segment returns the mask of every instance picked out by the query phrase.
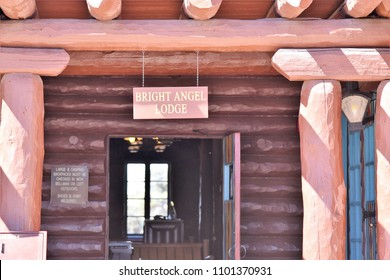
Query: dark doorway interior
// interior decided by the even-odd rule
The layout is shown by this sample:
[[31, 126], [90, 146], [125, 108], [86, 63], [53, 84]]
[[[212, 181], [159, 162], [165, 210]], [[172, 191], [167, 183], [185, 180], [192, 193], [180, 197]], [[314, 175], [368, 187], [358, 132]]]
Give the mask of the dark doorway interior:
[[162, 152], [157, 152], [152, 146], [154, 142], [152, 137], [142, 137], [142, 144], [138, 152], [132, 154], [129, 150], [130, 143], [122, 138], [109, 138], [109, 141], [109, 217], [109, 240], [131, 240], [135, 242], [142, 242], [144, 236], [128, 235], [126, 231], [126, 164], [132, 162], [168, 162], [170, 166], [170, 185], [169, 200], [174, 201], [178, 219], [184, 220], [184, 242], [201, 242], [207, 238], [210, 242], [210, 252], [217, 260], [222, 257], [222, 164], [222, 139], [191, 139], [169, 138], [170, 145]]

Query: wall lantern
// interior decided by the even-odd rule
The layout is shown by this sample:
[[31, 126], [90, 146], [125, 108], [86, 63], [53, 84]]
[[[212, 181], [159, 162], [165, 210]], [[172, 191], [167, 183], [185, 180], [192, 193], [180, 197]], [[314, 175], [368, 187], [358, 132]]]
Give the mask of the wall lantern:
[[362, 123], [370, 98], [362, 94], [358, 93], [353, 93], [355, 94], [348, 94], [343, 97], [342, 102], [342, 110], [345, 115], [350, 123]]

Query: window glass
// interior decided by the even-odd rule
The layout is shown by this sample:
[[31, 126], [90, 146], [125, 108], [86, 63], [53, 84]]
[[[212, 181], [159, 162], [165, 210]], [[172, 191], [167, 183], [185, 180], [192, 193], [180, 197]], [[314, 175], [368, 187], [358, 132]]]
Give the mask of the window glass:
[[127, 234], [143, 234], [143, 230], [144, 220], [159, 215], [166, 216], [168, 213], [168, 191], [169, 181], [168, 183], [169, 165], [166, 163], [153, 163], [149, 164], [141, 163], [129, 163], [127, 166], [127, 201], [126, 206], [127, 228]]
[[127, 182], [127, 198], [140, 198], [144, 199], [145, 197], [145, 182]]
[[150, 202], [151, 205], [150, 206], [151, 211], [150, 213], [151, 217], [153, 217], [157, 215], [161, 215], [165, 216], [167, 215], [168, 207], [168, 202], [166, 198], [164, 199], [151, 199]]
[[143, 234], [144, 219], [143, 215], [142, 217], [127, 217], [127, 232], [133, 234]]
[[127, 216], [144, 216], [145, 210], [145, 200], [143, 199], [127, 199]]
[[168, 182], [151, 182], [150, 185], [150, 195], [152, 199], [155, 198], [165, 198], [165, 200], [168, 196]]
[[127, 181], [130, 182], [144, 182], [145, 180], [145, 164], [143, 163], [131, 163], [127, 164]]
[[150, 164], [150, 170], [151, 176], [150, 180], [153, 181], [168, 181], [168, 164], [164, 163], [156, 163], [154, 164]]

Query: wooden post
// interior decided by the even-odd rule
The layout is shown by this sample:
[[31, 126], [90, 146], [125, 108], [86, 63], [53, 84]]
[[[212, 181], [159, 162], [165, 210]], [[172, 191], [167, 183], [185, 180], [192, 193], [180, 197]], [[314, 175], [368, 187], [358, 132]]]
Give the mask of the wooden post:
[[390, 260], [390, 177], [390, 107], [390, 80], [380, 82], [377, 93], [377, 97], [375, 121], [375, 133], [376, 155], [376, 185], [377, 207], [377, 236], [378, 258]]
[[375, 11], [376, 11], [377, 15], [381, 16], [382, 17], [390, 18], [390, 0], [383, 0], [381, 4], [377, 7]]
[[43, 166], [44, 147], [43, 138], [43, 120], [44, 114], [43, 91], [43, 84], [39, 75], [20, 73], [16, 74], [5, 74], [0, 83], [0, 90], [2, 97], [0, 127], [0, 221], [0, 231], [39, 231], [41, 218], [41, 197]]
[[86, 0], [90, 14], [95, 18], [99, 20], [111, 20], [116, 18], [121, 14], [122, 4], [122, 0]]
[[285, 18], [289, 18], [290, 19], [298, 17], [300, 14], [310, 6], [313, 0], [277, 0], [276, 3], [276, 12], [281, 16]]
[[302, 88], [299, 118], [299, 123], [301, 154], [302, 187], [304, 211], [303, 234], [303, 259], [345, 259], [346, 233], [346, 189], [344, 181], [342, 162], [341, 123], [341, 84], [336, 81], [320, 81], [305, 81]]
[[187, 16], [194, 19], [201, 20], [205, 20], [210, 19], [216, 15], [223, 0], [184, 0], [183, 3], [183, 9]]
[[355, 18], [359, 18], [366, 17], [383, 1], [381, 0], [345, 0], [344, 3], [345, 1], [344, 11], [349, 15]]
[[6, 16], [12, 19], [24, 19], [32, 17], [36, 11], [36, 4], [35, 0], [0, 0], [0, 7]]

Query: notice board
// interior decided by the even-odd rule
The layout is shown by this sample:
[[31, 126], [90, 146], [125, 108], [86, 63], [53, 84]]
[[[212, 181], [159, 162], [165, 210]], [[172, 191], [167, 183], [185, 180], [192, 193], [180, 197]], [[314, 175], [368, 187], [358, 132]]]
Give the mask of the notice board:
[[51, 171], [51, 196], [50, 203], [58, 205], [75, 204], [86, 204], [88, 200], [88, 192], [89, 172], [87, 166], [58, 165], [56, 166], [52, 166]]

